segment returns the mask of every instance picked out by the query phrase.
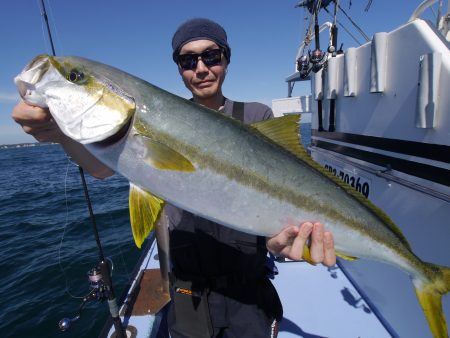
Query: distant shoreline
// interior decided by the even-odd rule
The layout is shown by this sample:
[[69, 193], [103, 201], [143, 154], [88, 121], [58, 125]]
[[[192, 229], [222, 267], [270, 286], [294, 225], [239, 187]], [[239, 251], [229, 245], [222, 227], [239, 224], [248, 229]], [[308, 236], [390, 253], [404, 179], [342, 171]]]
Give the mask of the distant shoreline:
[[21, 148], [34, 147], [39, 146], [43, 146], [54, 145], [58, 143], [46, 142], [41, 142], [43, 143], [37, 142], [33, 142], [35, 143], [26, 143], [10, 144], [6, 144], [0, 145], [0, 149], [4, 149]]

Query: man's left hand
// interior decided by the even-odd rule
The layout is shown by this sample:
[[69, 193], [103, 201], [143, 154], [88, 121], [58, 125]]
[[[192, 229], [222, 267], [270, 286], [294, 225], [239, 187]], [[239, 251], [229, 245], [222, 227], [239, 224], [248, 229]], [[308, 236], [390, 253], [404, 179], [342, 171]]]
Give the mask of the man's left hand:
[[267, 240], [267, 249], [274, 254], [277, 255], [294, 260], [300, 260], [303, 255], [303, 249], [305, 245], [308, 245], [308, 238], [310, 241], [310, 250], [311, 258], [314, 263], [321, 263], [330, 267], [336, 264], [336, 256], [334, 246], [334, 241], [331, 232], [324, 230], [324, 226], [318, 222], [313, 223], [309, 222], [305, 222], [298, 226], [290, 226], [281, 231], [280, 233]]

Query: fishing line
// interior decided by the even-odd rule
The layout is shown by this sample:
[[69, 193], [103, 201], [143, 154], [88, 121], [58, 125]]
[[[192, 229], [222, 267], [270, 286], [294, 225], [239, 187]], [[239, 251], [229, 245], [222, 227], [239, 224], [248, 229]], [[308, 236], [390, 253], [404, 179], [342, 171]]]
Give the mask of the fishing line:
[[369, 37], [363, 30], [346, 12], [342, 7], [338, 5], [339, 10], [343, 13], [356, 29], [364, 38], [366, 41], [366, 42], [370, 41], [370, 39]]
[[[339, 20], [337, 20], [337, 24], [342, 28], [343, 28], [346, 33], [360, 46], [363, 44], [352, 34], [350, 30], [345, 27]], [[324, 8], [325, 11], [332, 17], [334, 16], [327, 10], [329, 9]]]
[[369, 1], [364, 10], [366, 12], [368, 12], [372, 4], [372, 1], [374, 0], [369, 0]]
[[55, 32], [59, 50], [61, 55], [64, 55], [64, 48], [61, 40], [60, 40], [58, 31], [55, 18], [56, 18], [53, 14], [53, 12], [50, 0], [47, 0], [47, 4], [49, 9], [50, 9], [50, 20], [52, 24], [52, 27], [54, 31]]
[[42, 9], [41, 14], [41, 15], [43, 18], [46, 25], [49, 41], [51, 45], [52, 55], [55, 56], [56, 54], [52, 38], [48, 18], [45, 7], [44, 0], [41, 0]]
[[[308, 14], [308, 10], [305, 8], [303, 8], [304, 18], [304, 22], [303, 20], [304, 25], [305, 37], [304, 39], [305, 43], [303, 48], [302, 53], [303, 54], [305, 48], [309, 46], [312, 39], [311, 37], [312, 33], [312, 28], [314, 19], [312, 18], [314, 17]], [[308, 22], [307, 24], [305, 23]]]
[[44, 26], [44, 20], [42, 20], [43, 15], [43, 11], [39, 5], [39, 0], [36, 0], [37, 6], [39, 10], [41, 17], [41, 27], [44, 43], [46, 51], [48, 48], [49, 43], [46, 36]]
[[[65, 203], [66, 207], [65, 223], [63, 228], [63, 232], [60, 241], [58, 249], [58, 264], [62, 273], [64, 277], [65, 283], [65, 291], [71, 298], [78, 299], [83, 299], [86, 295], [82, 296], [78, 296], [71, 293], [70, 290], [69, 279], [65, 270], [62, 264], [61, 255], [61, 251], [68, 225], [69, 213], [68, 199], [67, 188], [67, 182], [69, 169], [69, 165], [71, 162], [70, 157], [67, 156], [67, 163], [64, 184]], [[39, 5], [39, 0], [36, 0], [37, 6], [39, 8], [41, 17], [41, 26], [43, 37], [44, 43], [47, 49], [50, 43], [53, 54], [55, 54], [53, 44], [51, 40], [46, 38], [45, 30], [44, 25], [48, 22], [45, 10], [45, 8]], [[43, 0], [41, 0], [42, 5], [44, 7]]]
[[65, 176], [64, 183], [64, 192], [65, 198], [66, 212], [65, 223], [63, 229], [63, 234], [62, 234], [58, 250], [58, 262], [60, 269], [64, 276], [65, 283], [66, 289], [65, 287], [65, 292], [71, 297], [75, 299], [82, 299], [88, 295], [80, 296], [73, 295], [70, 291], [69, 279], [63, 266], [61, 263], [61, 251], [62, 245], [64, 241], [66, 232], [68, 225], [69, 211], [68, 200], [67, 187], [67, 183], [69, 168], [69, 164], [73, 164], [69, 156], [67, 156], [67, 163]]
[[[130, 279], [131, 277], [131, 275], [127, 267], [122, 249], [122, 247], [119, 240], [117, 246], [119, 250], [119, 256], [125, 269], [126, 275], [127, 273], [127, 278]], [[112, 217], [110, 213], [108, 213], [109, 220], [109, 224], [112, 224], [112, 228], [119, 228], [121, 224], [117, 224]], [[111, 270], [111, 274], [112, 276], [112, 272]]]
[[[66, 271], [63, 266], [61, 256], [61, 251], [67, 230], [69, 222], [69, 210], [68, 201], [67, 184], [69, 173], [69, 167], [74, 164], [76, 165], [69, 156], [66, 156], [67, 160], [66, 170], [65, 174], [64, 183], [64, 192], [66, 209], [65, 222], [59, 245], [58, 252], [58, 264], [62, 273], [64, 277], [65, 283], [65, 291], [71, 298], [78, 299], [82, 299], [86, 297], [89, 293], [83, 296], [79, 296], [72, 294], [70, 290], [69, 279], [67, 275]], [[111, 266], [110, 274], [111, 278], [113, 273], [114, 268], [114, 264], [111, 258], [107, 257], [105, 258], [110, 262]], [[123, 256], [123, 254], [119, 246], [119, 250]], [[125, 263], [123, 257], [122, 257], [123, 262]], [[109, 215], [110, 219], [112, 217]]]

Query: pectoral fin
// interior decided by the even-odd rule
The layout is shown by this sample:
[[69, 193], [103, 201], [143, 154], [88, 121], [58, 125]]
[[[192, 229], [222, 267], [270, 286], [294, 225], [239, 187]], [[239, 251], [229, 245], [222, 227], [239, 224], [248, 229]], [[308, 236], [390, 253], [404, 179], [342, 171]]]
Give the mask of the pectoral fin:
[[[308, 245], [304, 245], [302, 259], [312, 265], [316, 265], [318, 263], [316, 263], [312, 260], [310, 252], [310, 248]], [[346, 260], [353, 261], [358, 259], [358, 257], [351, 256], [338, 252], [336, 252], [336, 256]]]
[[303, 249], [302, 259], [312, 265], [316, 265], [318, 263], [315, 263], [312, 259], [309, 246], [304, 244]]
[[144, 161], [153, 167], [157, 169], [164, 170], [173, 170], [189, 172], [195, 171], [194, 165], [184, 156], [175, 150], [164, 144], [160, 142], [152, 140], [152, 139], [141, 135], [137, 135], [139, 142], [143, 145], [142, 149], [142, 154], [137, 156], [144, 156]]
[[148, 192], [130, 183], [129, 202], [130, 221], [134, 239], [137, 247], [140, 248], [145, 239], [154, 228], [155, 228], [164, 205], [164, 201]]
[[353, 261], [358, 259], [358, 257], [352, 256], [347, 255], [340, 252], [336, 252], [336, 256], [340, 257], [341, 258], [346, 260]]

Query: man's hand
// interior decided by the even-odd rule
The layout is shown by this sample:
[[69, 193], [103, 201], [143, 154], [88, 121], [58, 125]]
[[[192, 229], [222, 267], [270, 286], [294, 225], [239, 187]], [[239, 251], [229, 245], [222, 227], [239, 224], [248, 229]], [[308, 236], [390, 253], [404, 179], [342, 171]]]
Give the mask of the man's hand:
[[336, 264], [336, 257], [332, 233], [328, 231], [324, 231], [324, 226], [318, 222], [314, 223], [306, 222], [298, 226], [290, 226], [281, 231], [280, 233], [267, 240], [267, 249], [274, 254], [277, 255], [294, 260], [298, 260], [302, 258], [304, 246], [309, 244], [307, 239], [310, 239], [310, 252], [312, 261], [316, 263], [321, 263], [330, 267]]
[[21, 125], [23, 130], [27, 133], [31, 135], [40, 142], [53, 142], [60, 143], [68, 155], [77, 163], [86, 170], [93, 176], [99, 178], [104, 178], [110, 176], [115, 173], [111, 169], [106, 166], [85, 149], [83, 145], [65, 136], [61, 130], [52, 118], [49, 110], [34, 106], [29, 105], [22, 101], [15, 106], [12, 113], [12, 117], [17, 123]]
[[64, 137], [64, 135], [52, 118], [48, 109], [44, 109], [39, 107], [31, 106], [22, 101], [13, 108], [12, 117], [17, 123], [21, 125], [23, 130], [27, 133], [31, 135], [40, 142], [55, 142], [60, 143]]

